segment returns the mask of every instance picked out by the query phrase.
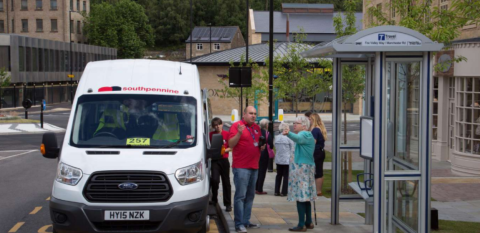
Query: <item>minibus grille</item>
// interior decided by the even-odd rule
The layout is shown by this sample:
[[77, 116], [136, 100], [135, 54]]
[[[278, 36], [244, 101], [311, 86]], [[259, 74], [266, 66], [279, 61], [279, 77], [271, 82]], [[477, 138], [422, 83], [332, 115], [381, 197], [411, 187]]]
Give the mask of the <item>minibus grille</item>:
[[106, 221], [104, 222], [93, 222], [94, 226], [100, 231], [107, 232], [134, 232], [151, 231], [156, 230], [159, 226], [161, 222], [139, 221]]
[[118, 203], [141, 202], [166, 202], [173, 194], [171, 186], [166, 175], [162, 173], [147, 173], [141, 172], [117, 173], [111, 172], [113, 173], [93, 173], [84, 188], [84, 197], [90, 202], [103, 202]]

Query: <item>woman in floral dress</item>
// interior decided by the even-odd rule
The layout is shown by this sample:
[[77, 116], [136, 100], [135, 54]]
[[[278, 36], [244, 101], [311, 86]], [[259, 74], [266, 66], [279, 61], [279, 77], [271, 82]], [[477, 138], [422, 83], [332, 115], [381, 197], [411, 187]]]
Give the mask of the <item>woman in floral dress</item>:
[[295, 133], [289, 132], [289, 128], [283, 130], [283, 135], [287, 135], [290, 139], [296, 143], [294, 157], [290, 164], [287, 201], [297, 201], [297, 210], [299, 217], [299, 222], [297, 226], [289, 229], [290, 231], [299, 232], [304, 232], [308, 229], [313, 229], [314, 227], [312, 220], [311, 201], [316, 200], [315, 171], [315, 164], [313, 156], [315, 145], [315, 140], [309, 130], [310, 122], [308, 118], [304, 116], [297, 117], [293, 128]]

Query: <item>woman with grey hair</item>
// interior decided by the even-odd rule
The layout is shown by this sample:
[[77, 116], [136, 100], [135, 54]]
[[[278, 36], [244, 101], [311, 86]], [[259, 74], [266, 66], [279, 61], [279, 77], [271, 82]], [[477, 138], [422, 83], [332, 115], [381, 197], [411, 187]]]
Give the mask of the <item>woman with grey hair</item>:
[[293, 130], [296, 134], [289, 132], [289, 128], [283, 130], [283, 135], [285, 135], [296, 143], [293, 162], [290, 165], [287, 201], [296, 201], [297, 205], [297, 210], [299, 218], [299, 222], [297, 226], [289, 229], [290, 231], [299, 232], [304, 232], [308, 229], [313, 229], [314, 227], [312, 219], [311, 202], [316, 199], [315, 170], [315, 164], [313, 156], [315, 145], [315, 140], [309, 130], [310, 122], [308, 118], [304, 116], [300, 116], [295, 119]]
[[[261, 152], [261, 156], [259, 161], [259, 165], [258, 176], [256, 184], [256, 194], [263, 195], [268, 193], [263, 191], [263, 187], [266, 176], [269, 160], [269, 155], [267, 147], [265, 147], [265, 149]], [[275, 148], [274, 147], [273, 142], [273, 135], [269, 135], [268, 128], [269, 122], [267, 119], [263, 119], [260, 121], [260, 125], [262, 136], [265, 137], [270, 148], [271, 149]]]
[[[295, 143], [290, 139], [286, 136], [282, 134], [278, 134], [275, 138], [274, 144], [276, 149], [275, 162], [277, 166], [277, 173], [275, 181], [275, 189], [274, 196], [287, 196], [288, 191], [288, 187], [289, 167], [290, 161], [293, 161], [294, 157]], [[283, 132], [284, 130], [289, 128], [289, 125], [285, 123], [281, 123], [279, 126], [279, 131]], [[280, 186], [282, 186], [282, 191], [280, 194]], [[283, 186], [282, 183], [282, 177], [283, 179]]]

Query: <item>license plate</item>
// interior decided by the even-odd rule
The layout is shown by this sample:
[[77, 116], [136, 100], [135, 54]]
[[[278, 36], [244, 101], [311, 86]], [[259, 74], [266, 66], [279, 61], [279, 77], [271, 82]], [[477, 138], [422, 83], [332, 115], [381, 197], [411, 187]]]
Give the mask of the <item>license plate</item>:
[[149, 211], [147, 210], [136, 210], [132, 211], [105, 211], [104, 216], [106, 221], [107, 220], [113, 221], [120, 220], [149, 220]]

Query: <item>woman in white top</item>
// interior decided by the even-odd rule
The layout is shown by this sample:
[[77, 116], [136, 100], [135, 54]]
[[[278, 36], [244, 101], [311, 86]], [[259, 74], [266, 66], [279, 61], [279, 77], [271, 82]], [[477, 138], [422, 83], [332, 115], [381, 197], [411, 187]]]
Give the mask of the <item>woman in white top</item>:
[[[283, 134], [278, 134], [280, 135], [275, 136], [275, 140], [274, 144], [276, 149], [275, 163], [277, 164], [277, 173], [275, 181], [275, 189], [274, 196], [287, 196], [288, 188], [288, 180], [290, 159], [294, 157], [295, 144], [293, 141]], [[290, 127], [285, 123], [281, 123], [279, 126], [279, 131], [281, 132]], [[282, 181], [282, 177], [283, 179], [282, 191], [280, 194], [280, 188]]]

